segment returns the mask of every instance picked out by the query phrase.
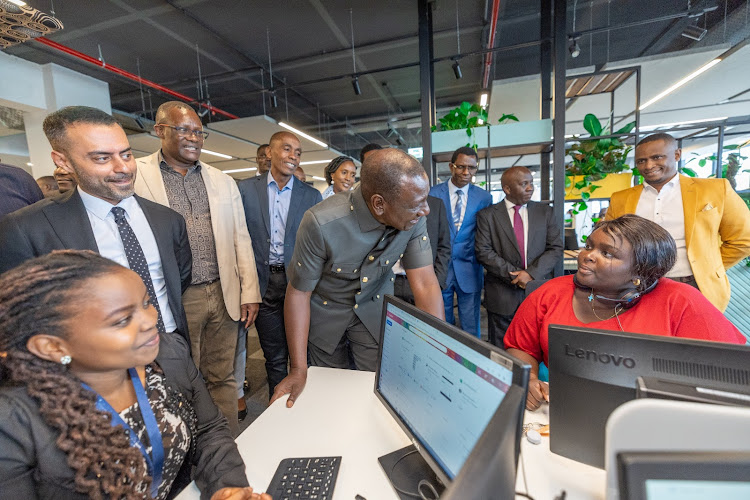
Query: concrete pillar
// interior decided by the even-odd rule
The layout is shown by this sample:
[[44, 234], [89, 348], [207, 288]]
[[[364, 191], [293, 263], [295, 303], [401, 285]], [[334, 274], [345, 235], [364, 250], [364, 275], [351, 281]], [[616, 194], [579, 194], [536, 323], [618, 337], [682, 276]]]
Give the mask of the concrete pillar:
[[63, 107], [73, 105], [84, 105], [98, 108], [111, 114], [111, 105], [108, 84], [94, 78], [54, 64], [42, 65], [42, 72], [46, 102], [46, 109], [24, 112], [24, 122], [30, 158], [32, 174], [35, 178], [45, 175], [51, 175], [54, 169], [50, 154], [51, 147], [44, 134], [42, 127], [43, 120], [50, 113]]
[[[3, 153], [19, 156], [28, 156], [33, 166], [17, 165], [28, 170], [36, 178], [45, 175], [50, 175], [54, 169], [50, 156], [51, 148], [42, 130], [42, 122], [49, 113], [65, 106], [74, 105], [84, 105], [96, 107], [111, 114], [111, 105], [108, 84], [96, 79], [54, 64], [40, 65], [0, 52], [0, 73], [8, 77], [0, 79], [0, 105], [22, 111], [24, 116], [24, 122], [27, 149], [23, 151], [19, 138], [7, 139], [0, 145], [0, 158]], [[13, 152], [8, 150], [12, 146]]]

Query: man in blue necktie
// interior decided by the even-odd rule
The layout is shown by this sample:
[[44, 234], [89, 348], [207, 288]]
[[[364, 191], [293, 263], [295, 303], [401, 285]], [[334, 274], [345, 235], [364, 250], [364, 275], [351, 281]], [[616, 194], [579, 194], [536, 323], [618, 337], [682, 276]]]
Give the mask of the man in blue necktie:
[[452, 252], [443, 297], [444, 301], [446, 321], [455, 324], [454, 309], [454, 293], [457, 297], [459, 321], [462, 329], [480, 338], [480, 305], [483, 276], [482, 268], [475, 256], [475, 232], [477, 212], [491, 204], [491, 197], [488, 192], [472, 184], [473, 178], [477, 172], [478, 158], [476, 151], [469, 147], [461, 147], [454, 152], [450, 163], [451, 179], [432, 188], [430, 194], [443, 200], [451, 222], [451, 234]]

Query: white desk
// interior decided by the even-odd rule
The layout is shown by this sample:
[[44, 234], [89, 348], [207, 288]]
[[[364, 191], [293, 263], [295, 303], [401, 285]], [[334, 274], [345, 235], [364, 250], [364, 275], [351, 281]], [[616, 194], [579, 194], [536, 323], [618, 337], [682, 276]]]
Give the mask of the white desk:
[[[342, 456], [342, 463], [335, 489], [334, 500], [353, 500], [358, 493], [369, 500], [399, 500], [377, 460], [378, 457], [409, 445], [410, 441], [374, 394], [374, 373], [310, 367], [305, 390], [291, 409], [285, 407], [285, 398], [274, 403], [237, 438], [238, 447], [245, 462], [249, 483], [257, 491], [265, 491], [280, 461], [285, 458], [312, 456]], [[604, 500], [605, 472], [549, 453], [549, 439], [544, 436], [542, 444], [534, 446], [523, 439], [517, 481], [517, 490], [527, 492], [524, 476], [528, 482], [528, 492], [537, 500], [551, 500], [565, 488], [568, 500]], [[193, 483], [178, 496], [178, 500], [199, 499], [199, 492]], [[543, 411], [526, 414], [526, 422], [547, 422], [547, 416]]]

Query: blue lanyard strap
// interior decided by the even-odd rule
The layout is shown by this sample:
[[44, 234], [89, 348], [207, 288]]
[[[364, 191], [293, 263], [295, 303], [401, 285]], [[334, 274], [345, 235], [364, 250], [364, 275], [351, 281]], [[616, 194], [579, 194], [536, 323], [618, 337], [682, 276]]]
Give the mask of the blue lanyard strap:
[[[132, 429], [122, 418], [107, 401], [97, 394], [96, 406], [99, 410], [108, 412], [112, 415], [111, 426], [122, 425], [128, 432], [131, 446], [138, 448], [146, 462], [148, 471], [152, 478], [151, 497], [156, 498], [162, 479], [162, 474], [164, 462], [164, 451], [161, 432], [150, 404], [145, 390], [135, 369], [131, 367], [128, 371], [135, 391], [140, 412], [148, 434], [151, 447], [151, 454], [147, 453], [146, 448]], [[96, 393], [91, 387], [84, 383], [83, 387]]]

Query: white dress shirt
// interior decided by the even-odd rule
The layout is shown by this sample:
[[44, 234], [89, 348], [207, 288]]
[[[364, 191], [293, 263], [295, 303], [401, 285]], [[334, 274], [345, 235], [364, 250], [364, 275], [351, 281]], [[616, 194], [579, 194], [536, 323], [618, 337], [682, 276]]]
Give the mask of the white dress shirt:
[[645, 183], [636, 208], [636, 214], [656, 223], [668, 231], [675, 241], [677, 249], [676, 261], [673, 267], [665, 276], [670, 277], [684, 277], [694, 275], [688, 259], [685, 238], [685, 228], [683, 204], [680, 185], [680, 174], [676, 175], [658, 191], [647, 183]]
[[[528, 221], [528, 212], [527, 205], [523, 204], [519, 210], [523, 224], [524, 228], [524, 263], [525, 261], [528, 268], [527, 248], [528, 250], [528, 230], [529, 226]], [[506, 196], [504, 201], [510, 220], [512, 228], [515, 228], [514, 220], [515, 216], [515, 204], [509, 201]]]
[[166, 283], [158, 247], [150, 225], [134, 196], [130, 196], [115, 205], [87, 193], [78, 186], [78, 191], [85, 207], [99, 251], [102, 256], [114, 261], [126, 268], [130, 268], [119, 231], [111, 210], [115, 206], [125, 209], [127, 220], [134, 232], [143, 250], [149, 269], [150, 274], [166, 331], [171, 332], [175, 331], [177, 327], [173, 314], [169, 306]]
[[463, 222], [468, 200], [468, 196], [470, 183], [461, 188], [456, 187], [450, 179], [448, 183], [451, 206], [451, 212], [449, 215], [449, 219], [452, 225], [454, 222], [453, 216], [458, 198], [457, 191], [463, 191], [462, 200], [462, 207], [459, 220], [459, 224], [456, 230], [460, 229]]

